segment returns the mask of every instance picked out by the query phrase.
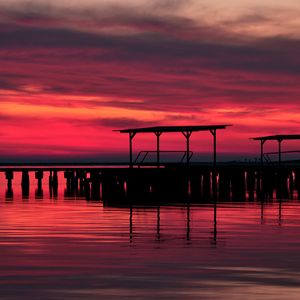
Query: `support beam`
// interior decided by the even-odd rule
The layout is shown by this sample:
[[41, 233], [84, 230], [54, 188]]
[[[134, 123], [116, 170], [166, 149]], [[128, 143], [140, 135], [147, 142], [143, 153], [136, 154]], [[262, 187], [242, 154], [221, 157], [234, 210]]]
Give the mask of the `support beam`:
[[129, 165], [131, 169], [133, 166], [132, 150], [132, 141], [134, 137], [136, 134], [136, 132], [130, 132], [129, 135]]
[[190, 137], [192, 133], [192, 131], [182, 131], [182, 134], [185, 136], [186, 140], [186, 144], [187, 160], [187, 166], [189, 166], [190, 158]]
[[216, 145], [216, 129], [211, 129], [209, 130], [213, 137], [213, 164], [212, 181], [212, 192], [214, 197], [218, 196], [217, 195], [217, 173], [216, 166], [217, 162]]
[[278, 139], [277, 142], [278, 140], [278, 161], [280, 165], [281, 163], [281, 145], [282, 139]]
[[263, 165], [263, 161], [264, 151], [263, 152], [264, 142], [265, 144], [266, 140], [260, 140], [261, 144], [260, 147], [261, 145], [261, 158], [260, 156], [261, 165]]
[[162, 133], [163, 132], [156, 131], [158, 132], [154, 132], [156, 136], [157, 140], [157, 168], [159, 168], [160, 164], [160, 141], [159, 139]]
[[216, 129], [213, 129], [209, 130], [210, 132], [213, 136], [213, 165], [215, 169], [216, 166], [217, 157], [216, 150]]

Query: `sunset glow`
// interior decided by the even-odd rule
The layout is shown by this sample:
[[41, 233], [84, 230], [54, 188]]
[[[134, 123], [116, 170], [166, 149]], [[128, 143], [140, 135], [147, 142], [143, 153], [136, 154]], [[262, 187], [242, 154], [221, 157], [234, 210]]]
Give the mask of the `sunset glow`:
[[[218, 135], [218, 152], [253, 158], [258, 152], [260, 146], [248, 138], [259, 135], [300, 133], [300, 102], [300, 4], [298, 0], [277, 1], [257, 0], [231, 1], [217, 0], [210, 1], [192, 0], [183, 1], [169, 0], [152, 1], [138, 0], [122, 1], [118, 0], [50, 1], [0, 0], [0, 115], [1, 161], [13, 157], [20, 160], [35, 157], [60, 159], [67, 156], [95, 160], [103, 160], [107, 154], [114, 155], [127, 154], [128, 138], [111, 130], [116, 129], [162, 125], [185, 125], [230, 124], [234, 125]], [[211, 150], [212, 144], [211, 136], [206, 133], [197, 134], [192, 137], [192, 150], [207, 152]], [[173, 134], [162, 136], [162, 149], [184, 147], [184, 140]], [[155, 148], [155, 137], [150, 135], [137, 138], [135, 151], [142, 147]]]

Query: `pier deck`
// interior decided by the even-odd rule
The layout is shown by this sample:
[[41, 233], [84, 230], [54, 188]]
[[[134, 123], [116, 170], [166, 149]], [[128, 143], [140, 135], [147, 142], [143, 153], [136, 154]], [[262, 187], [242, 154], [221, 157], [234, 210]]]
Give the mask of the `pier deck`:
[[58, 185], [58, 173], [63, 172], [66, 183], [66, 189], [72, 193], [77, 193], [89, 200], [103, 200], [107, 205], [117, 203], [121, 205], [131, 203], [143, 204], [161, 202], [176, 202], [181, 203], [189, 201], [198, 203], [203, 202], [220, 200], [224, 201], [229, 200], [241, 201], [258, 199], [286, 199], [294, 197], [300, 198], [300, 163], [294, 162], [277, 165], [267, 165], [239, 163], [226, 163], [215, 166], [211, 164], [192, 164], [188, 167], [184, 164], [162, 164], [159, 169], [154, 165], [134, 166], [130, 169], [127, 164], [87, 165], [32, 165], [21, 165], [0, 166], [0, 173], [4, 173], [6, 178], [8, 192], [12, 187], [15, 172], [22, 172], [21, 184], [24, 197], [29, 193], [30, 181], [29, 173], [34, 172], [38, 188], [41, 189], [45, 173], [49, 176], [47, 179], [50, 189], [57, 193]]

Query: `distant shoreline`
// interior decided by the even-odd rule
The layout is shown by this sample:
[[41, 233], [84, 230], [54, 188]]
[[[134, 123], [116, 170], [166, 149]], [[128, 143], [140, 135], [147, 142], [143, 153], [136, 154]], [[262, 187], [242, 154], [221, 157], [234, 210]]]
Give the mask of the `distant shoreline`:
[[[20, 163], [14, 162], [12, 163], [9, 162], [5, 163], [0, 163], [0, 168], [13, 167], [74, 167], [124, 167], [129, 166], [129, 162], [45, 162], [31, 163], [33, 162], [27, 163], [22, 162]], [[256, 166], [262, 163], [259, 161], [237, 161], [231, 160], [233, 161], [222, 162], [218, 162], [217, 165], [222, 166]], [[187, 166], [185, 162], [181, 163], [167, 162], [163, 163], [163, 162], [159, 164], [162, 166], [183, 166], [181, 167]], [[212, 165], [212, 162], [191, 162], [189, 167], [198, 166], [208, 166]], [[289, 165], [293, 164], [297, 165], [300, 164], [300, 160], [288, 160], [280, 162], [283, 165]], [[143, 166], [147, 167], [156, 166], [156, 162], [152, 162], [148, 163], [132, 164], [136, 167], [140, 166], [143, 167]], [[276, 165], [279, 163], [275, 161], [270, 163], [264, 163], [264, 165]]]

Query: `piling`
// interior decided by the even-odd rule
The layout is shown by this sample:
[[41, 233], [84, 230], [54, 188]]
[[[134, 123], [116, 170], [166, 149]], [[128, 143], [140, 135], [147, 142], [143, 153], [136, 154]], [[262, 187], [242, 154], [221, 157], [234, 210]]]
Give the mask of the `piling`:
[[224, 169], [219, 171], [219, 199], [223, 201], [231, 200], [230, 199], [230, 178], [227, 171]]
[[246, 188], [248, 193], [248, 197], [249, 201], [254, 201], [255, 187], [255, 173], [253, 169], [248, 169], [246, 173]]
[[23, 170], [22, 173], [21, 185], [22, 189], [22, 194], [23, 198], [28, 198], [29, 196], [30, 181], [29, 178], [29, 171], [27, 170]]
[[13, 171], [9, 170], [5, 171], [5, 177], [7, 181], [7, 187], [10, 188], [12, 187], [12, 181], [14, 177], [14, 175]]
[[100, 200], [100, 176], [99, 172], [95, 171], [93, 171], [90, 173], [91, 183], [91, 200]]
[[38, 181], [38, 189], [41, 190], [42, 188], [42, 187], [43, 171], [41, 170], [39, 170], [35, 172], [35, 179], [39, 180]]
[[245, 171], [241, 168], [236, 168], [230, 172], [231, 176], [231, 180], [232, 194], [232, 200], [235, 201], [244, 201], [246, 196], [245, 191]]

